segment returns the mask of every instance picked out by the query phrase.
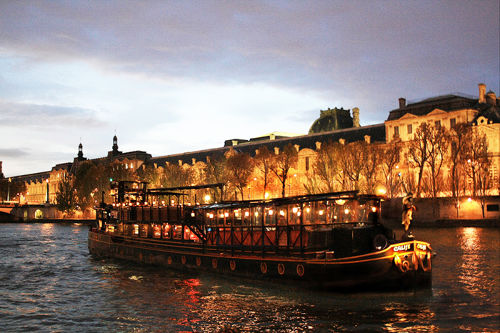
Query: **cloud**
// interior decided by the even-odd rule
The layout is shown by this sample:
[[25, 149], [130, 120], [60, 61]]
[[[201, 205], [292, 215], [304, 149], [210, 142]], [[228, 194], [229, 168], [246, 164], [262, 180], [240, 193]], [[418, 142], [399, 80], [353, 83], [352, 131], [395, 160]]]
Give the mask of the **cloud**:
[[75, 127], [84, 125], [87, 126], [102, 126], [105, 124], [97, 118], [94, 111], [77, 107], [71, 107], [52, 105], [45, 105], [11, 102], [0, 100], [0, 126], [4, 127], [29, 126], [44, 128], [48, 128]]
[[210, 2], [107, 2], [5, 2], [0, 8], [3, 47], [7, 50], [15, 50], [38, 59], [61, 61], [68, 59], [84, 59], [100, 65], [105, 70], [137, 72], [160, 77], [182, 76], [195, 77], [200, 80], [229, 82], [233, 81], [266, 82], [270, 84], [313, 88], [329, 94], [349, 96], [357, 86], [373, 100], [401, 86], [407, 91], [411, 88], [419, 94], [451, 84], [458, 68], [466, 68], [472, 63], [480, 64], [476, 72], [465, 71], [471, 80], [489, 79], [494, 90], [498, 87], [498, 1], [484, 1], [480, 4], [468, 1], [418, 2], [357, 1], [299, 2]]
[[28, 155], [28, 153], [22, 149], [4, 149], [0, 148], [0, 157], [11, 157], [16, 158], [26, 156]]

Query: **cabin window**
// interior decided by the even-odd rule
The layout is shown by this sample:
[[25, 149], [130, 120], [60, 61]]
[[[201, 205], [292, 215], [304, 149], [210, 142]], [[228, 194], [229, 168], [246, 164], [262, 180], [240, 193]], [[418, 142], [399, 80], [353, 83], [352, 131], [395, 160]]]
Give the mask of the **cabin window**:
[[183, 234], [182, 233], [182, 226], [178, 225], [174, 225], [176, 226], [173, 226], [173, 238], [176, 239], [182, 239]]
[[251, 215], [251, 210], [247, 208], [242, 210], [242, 214], [243, 224], [246, 225], [251, 225], [251, 220], [252, 222]]
[[400, 127], [396, 126], [394, 128], [394, 137], [399, 137], [399, 128]]
[[252, 225], [256, 226], [261, 225], [262, 217], [262, 207], [253, 207], [251, 210], [251, 215]]
[[305, 170], [308, 171], [309, 171], [309, 169], [310, 157], [305, 157]]
[[412, 134], [412, 124], [408, 124], [407, 127], [407, 134]]
[[440, 120], [438, 120], [434, 122], [434, 126], [437, 128], [438, 128], [442, 125], [441, 124]]
[[302, 213], [301, 209], [299, 205], [289, 205], [288, 207], [289, 215], [289, 219], [288, 224], [300, 224], [300, 220]]
[[241, 225], [243, 224], [242, 209], [235, 209], [233, 210], [234, 218], [234, 225]]
[[303, 215], [303, 224], [311, 224], [312, 222], [312, 217], [313, 215], [312, 210], [312, 206], [311, 204], [307, 204], [304, 206]]
[[287, 219], [288, 219], [289, 212], [288, 209], [288, 205], [285, 205], [281, 206], [277, 206], [276, 209], [276, 220], [278, 225], [287, 225], [288, 223]]
[[270, 207], [266, 207], [264, 211], [265, 211], [264, 222], [265, 225], [274, 225], [276, 224], [278, 212], [277, 211], [276, 207], [272, 206]]
[[498, 212], [499, 210], [499, 205], [497, 204], [487, 204], [486, 206], [486, 210], [490, 212]]

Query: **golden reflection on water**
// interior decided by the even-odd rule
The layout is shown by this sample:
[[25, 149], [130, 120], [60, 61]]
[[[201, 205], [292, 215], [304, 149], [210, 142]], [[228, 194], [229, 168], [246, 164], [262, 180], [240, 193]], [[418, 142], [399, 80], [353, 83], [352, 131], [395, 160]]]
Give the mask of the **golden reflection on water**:
[[486, 258], [482, 255], [483, 251], [480, 239], [484, 230], [479, 228], [463, 228], [459, 237], [459, 242], [462, 252], [460, 263], [461, 262], [458, 272], [458, 281], [464, 286], [465, 290], [473, 296], [482, 297], [487, 296], [485, 292], [484, 287], [481, 283], [483, 279], [484, 273], [483, 266], [485, 263]]
[[397, 304], [390, 304], [384, 308], [385, 313], [389, 316], [384, 326], [384, 331], [391, 332], [438, 332], [438, 327], [432, 324], [437, 314], [427, 306], [423, 306], [416, 311], [409, 306], [399, 303]]
[[42, 236], [49, 236], [53, 234], [54, 232], [54, 224], [52, 223], [42, 223], [41, 228], [40, 227]]

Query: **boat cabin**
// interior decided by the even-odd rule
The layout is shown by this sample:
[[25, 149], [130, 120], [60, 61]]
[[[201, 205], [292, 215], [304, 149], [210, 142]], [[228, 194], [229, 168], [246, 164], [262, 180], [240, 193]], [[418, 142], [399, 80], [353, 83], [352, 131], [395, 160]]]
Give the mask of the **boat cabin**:
[[[115, 202], [100, 214], [100, 218], [108, 222], [101, 226], [108, 232], [117, 235], [150, 238], [171, 242], [186, 242], [198, 244], [207, 249], [216, 249], [221, 251], [257, 253], [264, 255], [282, 253], [321, 257], [342, 257], [374, 251], [374, 247], [383, 245], [374, 244], [374, 240], [380, 233], [386, 240], [391, 238], [391, 231], [381, 225], [380, 220], [381, 197], [373, 195], [361, 195], [354, 191], [300, 196], [268, 200], [257, 200], [200, 204], [185, 202], [186, 190], [205, 188], [200, 186], [148, 190], [144, 183], [135, 183], [124, 184], [120, 182], [114, 188]], [[220, 186], [220, 183], [208, 186]]]

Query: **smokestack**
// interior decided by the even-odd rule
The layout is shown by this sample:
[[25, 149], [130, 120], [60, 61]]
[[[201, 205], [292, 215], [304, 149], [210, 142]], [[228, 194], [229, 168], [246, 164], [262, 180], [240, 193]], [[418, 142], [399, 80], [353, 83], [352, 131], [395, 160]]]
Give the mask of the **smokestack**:
[[399, 97], [399, 108], [401, 109], [406, 107], [406, 99], [401, 97], [400, 99]]
[[354, 107], [352, 111], [353, 115], [353, 127], [360, 127], [359, 110], [359, 108], [355, 107]]
[[478, 102], [481, 103], [486, 103], [485, 95], [486, 93], [486, 85], [484, 83], [480, 83], [478, 84], [479, 92], [479, 98]]

